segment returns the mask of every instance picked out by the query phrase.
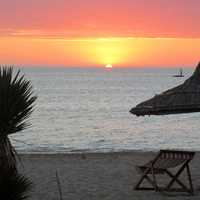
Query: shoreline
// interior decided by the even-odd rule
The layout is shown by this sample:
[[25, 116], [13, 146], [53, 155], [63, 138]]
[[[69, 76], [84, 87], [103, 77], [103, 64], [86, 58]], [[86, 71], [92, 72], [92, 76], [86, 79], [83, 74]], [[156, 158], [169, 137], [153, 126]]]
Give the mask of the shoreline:
[[[140, 153], [156, 153], [160, 151], [162, 149], [145, 150], [147, 149], [142, 150], [138, 149], [140, 150], [127, 150], [109, 151], [91, 151], [83, 150], [65, 151], [18, 151], [16, 152], [20, 155], [24, 155], [28, 154], [33, 155], [38, 155], [42, 154], [49, 155], [71, 154], [119, 154]], [[191, 149], [181, 148], [183, 149], [177, 148], [166, 148], [166, 150], [174, 150], [189, 151], [193, 151], [197, 153], [200, 153], [200, 150]]]

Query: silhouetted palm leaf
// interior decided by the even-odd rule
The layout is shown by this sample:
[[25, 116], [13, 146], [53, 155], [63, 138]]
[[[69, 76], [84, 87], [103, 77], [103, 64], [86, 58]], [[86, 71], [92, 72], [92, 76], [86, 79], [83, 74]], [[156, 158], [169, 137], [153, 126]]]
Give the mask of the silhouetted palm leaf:
[[2, 173], [1, 172], [0, 181], [0, 199], [5, 200], [23, 200], [27, 198], [28, 198], [28, 193], [30, 190], [32, 185], [31, 181], [30, 181], [22, 175], [18, 174], [16, 170], [10, 169], [8, 170], [7, 168], [6, 172]]
[[30, 115], [33, 110], [33, 104], [36, 99], [36, 98], [33, 94], [32, 86], [30, 81], [26, 80], [22, 74], [20, 77], [20, 71], [18, 71], [14, 76], [13, 73], [13, 68], [9, 67], [1, 67], [0, 70], [0, 134], [6, 136], [9, 134], [15, 133], [24, 129], [29, 125], [26, 120]]
[[1, 164], [10, 167], [15, 167], [15, 151], [10, 142], [8, 136], [9, 135], [25, 129], [30, 125], [27, 120], [33, 110], [34, 103], [37, 97], [33, 95], [33, 89], [30, 81], [25, 79], [24, 75], [20, 75], [20, 71], [18, 71], [15, 74], [12, 67], [0, 67], [0, 152], [1, 160]]

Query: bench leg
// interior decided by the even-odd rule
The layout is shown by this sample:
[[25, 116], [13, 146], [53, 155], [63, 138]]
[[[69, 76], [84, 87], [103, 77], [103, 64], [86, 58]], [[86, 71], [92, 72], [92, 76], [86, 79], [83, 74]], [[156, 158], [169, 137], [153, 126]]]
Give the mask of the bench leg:
[[[157, 186], [155, 175], [156, 174], [152, 173], [153, 179], [152, 181], [151, 179], [148, 175], [148, 173], [153, 169], [149, 168], [143, 173], [143, 174], [139, 180], [138, 182], [133, 189], [136, 190], [153, 190], [157, 191], [158, 187]], [[145, 179], [149, 182], [149, 184], [153, 186], [154, 187], [140, 187], [140, 186]]]
[[[191, 194], [193, 194], [193, 188], [191, 176], [190, 172], [189, 165], [188, 166], [189, 161], [185, 163], [178, 171], [174, 176], [171, 172], [170, 173], [167, 169], [166, 172], [172, 179], [169, 183], [166, 188], [166, 190], [169, 190], [170, 192], [170, 188], [172, 190], [171, 188], [175, 181], [177, 183], [182, 187], [183, 191], [187, 192]], [[186, 167], [188, 177], [189, 183], [190, 188], [189, 188], [182, 183], [178, 178], [182, 172], [183, 172]]]
[[151, 171], [153, 179], [153, 184], [155, 191], [158, 191], [158, 185], [157, 187], [156, 177], [154, 173], [153, 167], [152, 166]]
[[140, 187], [140, 185], [147, 176], [147, 175], [150, 170], [151, 169], [149, 169], [145, 170], [145, 171], [137, 183], [133, 189], [138, 190]]
[[194, 192], [191, 176], [190, 169], [188, 163], [187, 166], [187, 171], [189, 183], [190, 187], [190, 191], [193, 196]]
[[[173, 180], [178, 184], [185, 190], [188, 191], [188, 188], [176, 177], [170, 172], [167, 170], [166, 171], [166, 172], [172, 179]], [[165, 187], [169, 190], [172, 185], [169, 186]], [[168, 185], [169, 185], [169, 184], [168, 183]]]
[[187, 163], [183, 164], [182, 166], [178, 171], [173, 177], [171, 181], [169, 183], [166, 188], [168, 189], [172, 188], [171, 187], [178, 178], [180, 174], [181, 174], [185, 167], [186, 167]]

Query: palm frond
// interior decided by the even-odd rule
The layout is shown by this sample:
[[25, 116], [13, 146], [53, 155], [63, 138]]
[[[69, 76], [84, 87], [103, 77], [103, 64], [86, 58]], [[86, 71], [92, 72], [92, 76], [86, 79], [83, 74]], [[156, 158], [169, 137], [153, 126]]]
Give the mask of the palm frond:
[[0, 199], [7, 200], [24, 200], [28, 198], [28, 192], [31, 190], [32, 186], [32, 182], [27, 178], [22, 175], [18, 174], [16, 170], [10, 169], [5, 170], [7, 171], [1, 171], [0, 176]]
[[0, 142], [0, 175], [2, 171], [7, 171], [7, 169], [13, 169], [18, 170], [16, 169], [17, 153], [11, 143], [8, 137], [5, 137], [3, 140], [1, 137]]
[[25, 129], [26, 128], [30, 125], [27, 120], [30, 115], [33, 111], [34, 103], [37, 97], [33, 95], [33, 89], [30, 81], [25, 79], [24, 75], [20, 75], [20, 71], [19, 70], [14, 75], [12, 67], [0, 67], [0, 137], [6, 136], [10, 134], [12, 134]]
[[15, 74], [12, 67], [0, 67], [0, 170], [5, 169], [3, 168], [11, 167], [16, 169], [16, 158], [17, 154], [10, 142], [8, 135], [23, 130], [29, 126], [28, 118], [33, 111], [34, 103], [37, 97], [33, 95], [33, 89], [30, 81], [25, 79], [24, 75], [21, 75], [19, 69]]

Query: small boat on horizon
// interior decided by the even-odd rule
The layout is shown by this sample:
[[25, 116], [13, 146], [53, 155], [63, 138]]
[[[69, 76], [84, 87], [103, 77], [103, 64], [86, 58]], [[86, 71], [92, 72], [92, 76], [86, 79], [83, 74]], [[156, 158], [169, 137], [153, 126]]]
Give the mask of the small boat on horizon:
[[182, 68], [180, 68], [179, 72], [180, 73], [172, 76], [174, 77], [184, 77]]

